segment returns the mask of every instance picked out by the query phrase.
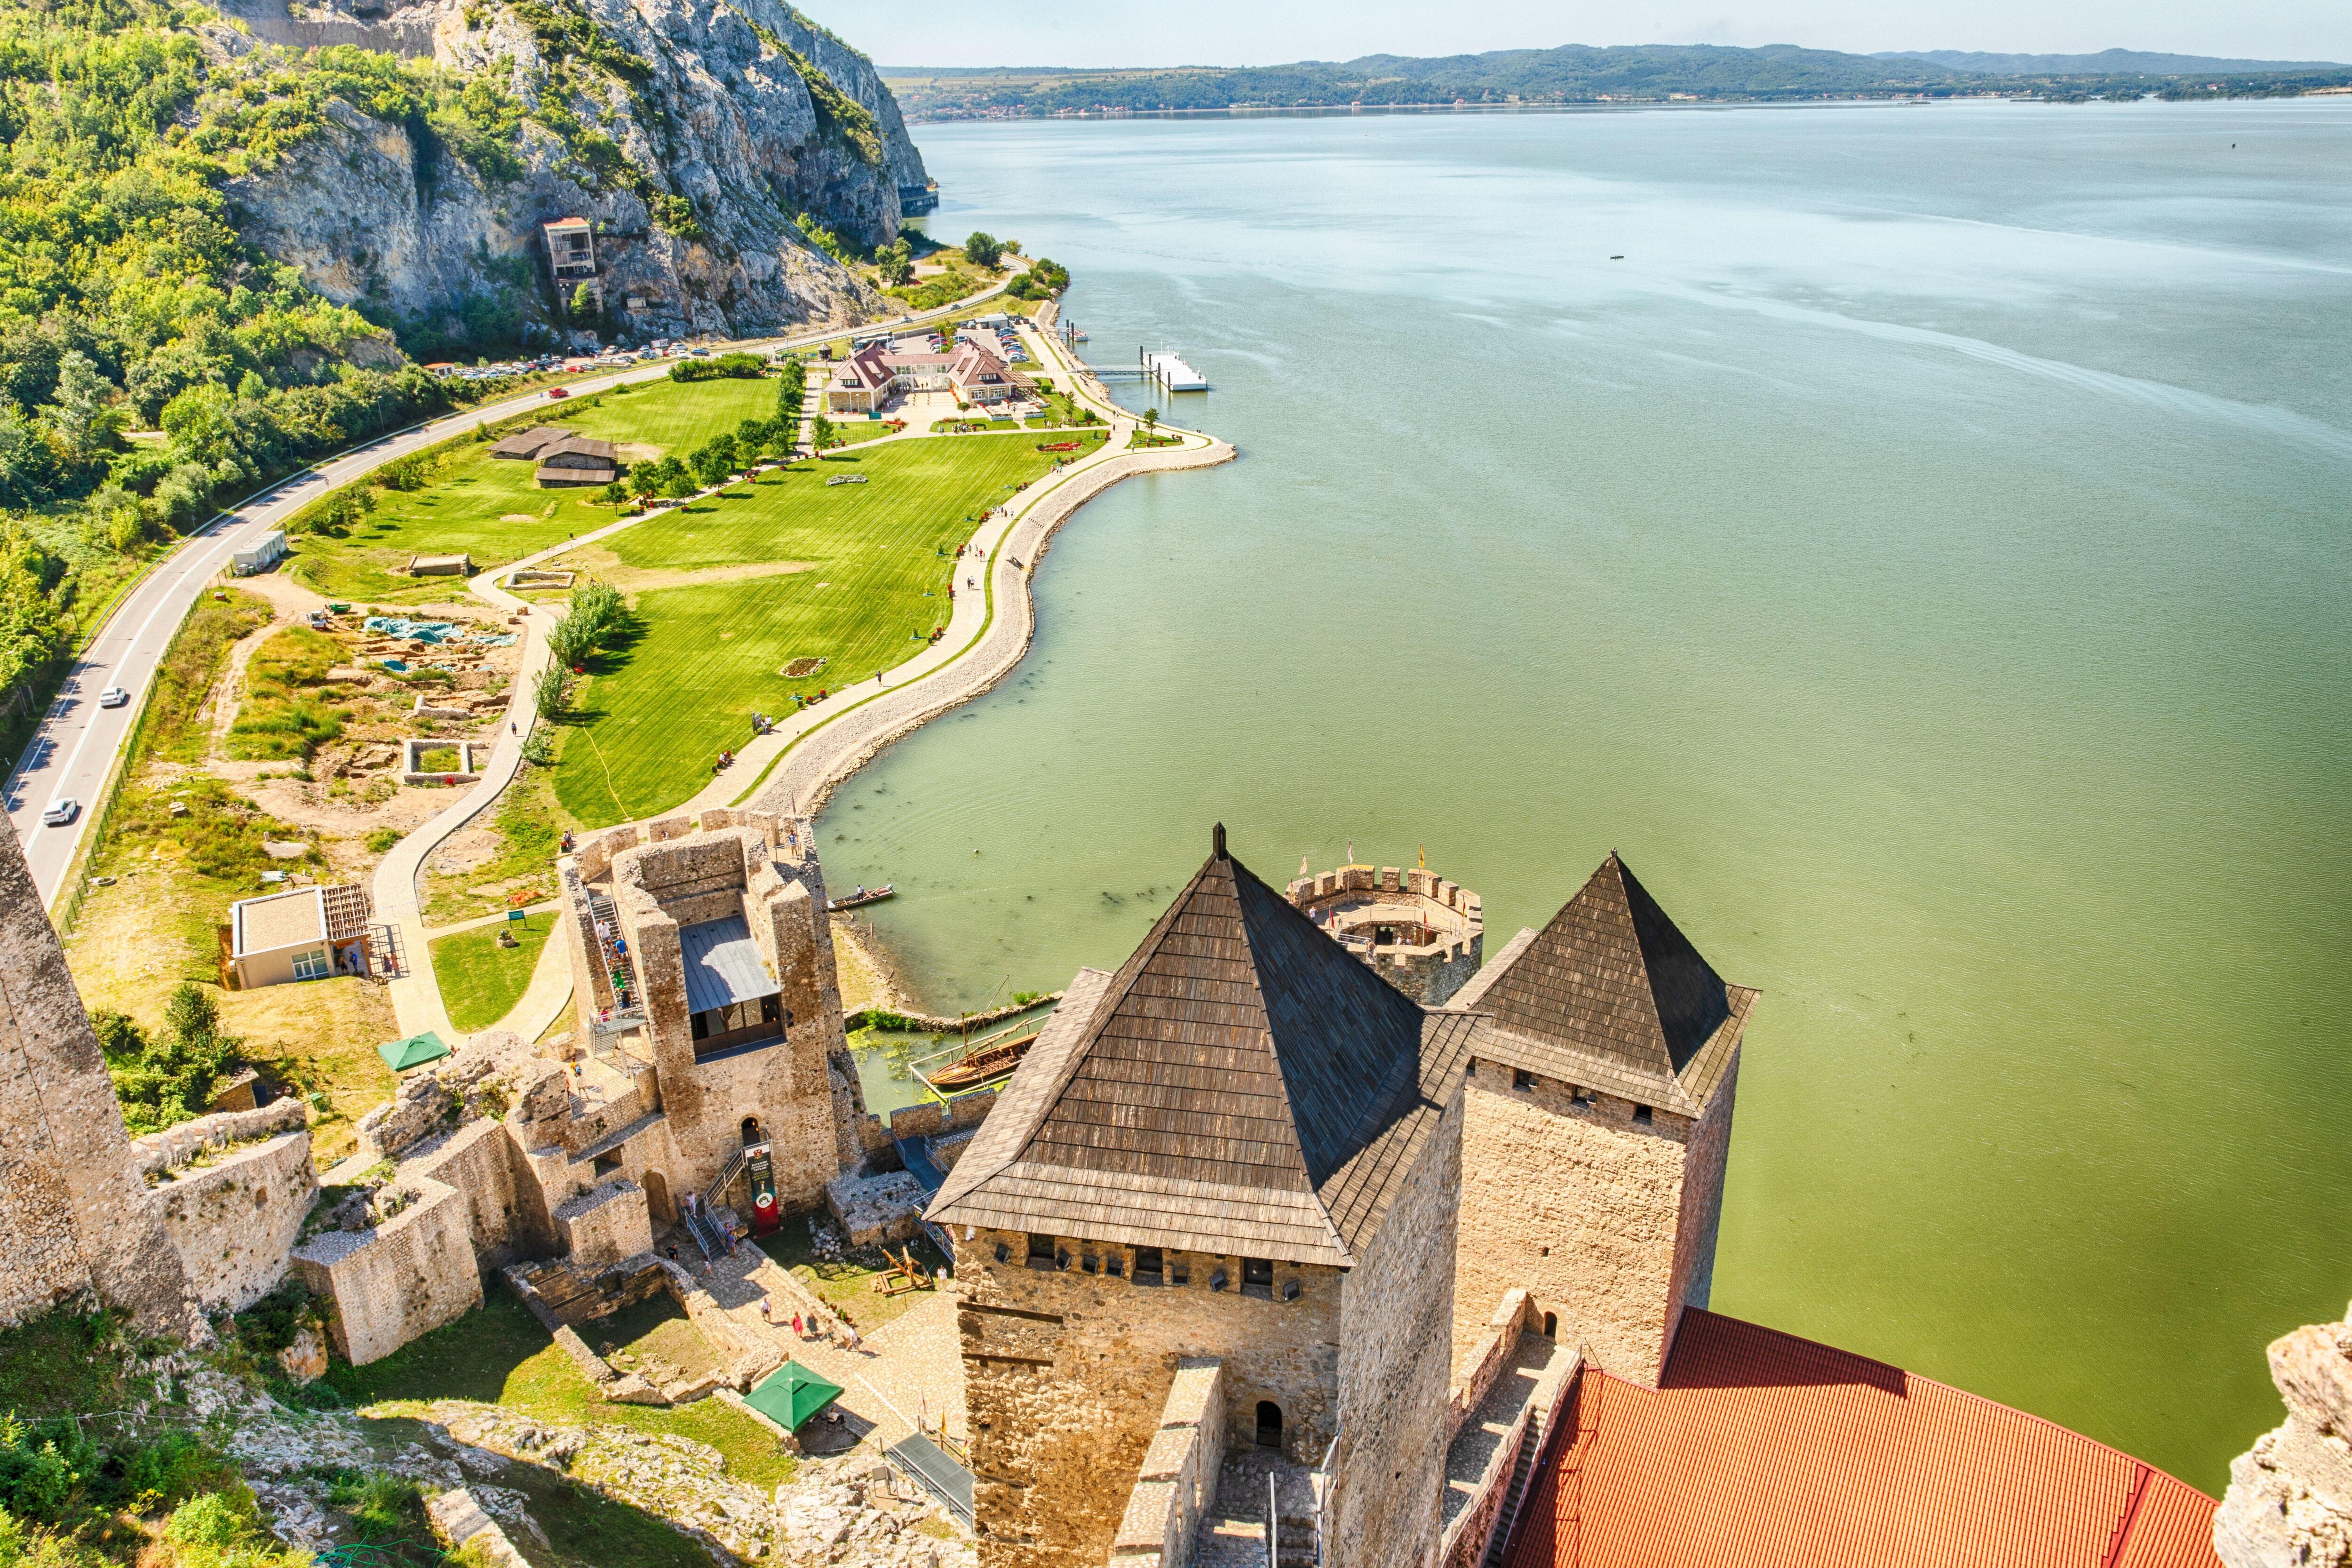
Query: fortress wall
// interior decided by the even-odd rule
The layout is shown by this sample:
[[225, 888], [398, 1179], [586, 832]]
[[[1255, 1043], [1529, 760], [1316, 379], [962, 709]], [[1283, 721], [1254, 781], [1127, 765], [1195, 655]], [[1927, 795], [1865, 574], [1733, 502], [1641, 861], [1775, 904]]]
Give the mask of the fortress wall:
[[1486, 1329], [1486, 1313], [1511, 1287], [1526, 1286], [1540, 1312], [1557, 1312], [1561, 1343], [1584, 1346], [1590, 1363], [1645, 1387], [1657, 1386], [1675, 1314], [1675, 1267], [1691, 1121], [1658, 1110], [1651, 1126], [1633, 1121], [1633, 1102], [1601, 1094], [1593, 1106], [1576, 1106], [1568, 1085], [1538, 1077], [1533, 1090], [1513, 1090], [1511, 1068], [1480, 1058], [1466, 1087], [1454, 1344], [1457, 1363], [1468, 1360]]
[[193, 1326], [194, 1306], [183, 1267], [147, 1197], [100, 1047], [15, 834], [5, 831], [0, 849], [0, 1324], [14, 1322], [90, 1290], [124, 1308], [149, 1331], [184, 1333]]
[[477, 1265], [483, 1272], [550, 1250], [554, 1238], [541, 1205], [517, 1181], [517, 1153], [505, 1123], [484, 1119], [466, 1124], [403, 1163], [403, 1173], [436, 1180], [461, 1193], [467, 1205], [469, 1236]]
[[295, 1271], [315, 1296], [328, 1302], [327, 1323], [335, 1349], [354, 1365], [368, 1364], [482, 1303], [481, 1277], [474, 1263], [465, 1196], [439, 1182], [425, 1179], [413, 1183], [417, 1200], [384, 1224], [364, 1231], [328, 1231], [302, 1245], [294, 1254]]
[[1110, 1568], [1182, 1568], [1189, 1561], [1201, 1521], [1215, 1499], [1225, 1447], [1223, 1394], [1221, 1363], [1209, 1358], [1181, 1363], [1130, 1494], [1109, 1556]]
[[[1304, 1463], [1318, 1464], [1336, 1429], [1343, 1270], [1276, 1261], [1274, 1300], [1238, 1293], [1238, 1259], [1170, 1252], [1168, 1261], [1190, 1264], [1190, 1284], [1150, 1287], [1132, 1283], [1130, 1249], [1113, 1244], [1063, 1238], [1075, 1261], [1067, 1271], [1028, 1268], [1020, 1233], [954, 1229], [968, 1420], [974, 1438], [975, 1508], [991, 1568], [1098, 1568], [1109, 1553], [1181, 1363], [1207, 1357], [1222, 1363], [1225, 1431], [1254, 1433], [1257, 1401], [1273, 1400], [1285, 1412], [1285, 1450]], [[1297, 1301], [1279, 1300], [1282, 1283], [1295, 1278], [1303, 1288]], [[1209, 1289], [1211, 1274], [1222, 1267], [1229, 1278], [1224, 1291]], [[1112, 1258], [1122, 1268], [1119, 1279], [1099, 1271]], [[1078, 1260], [1093, 1256], [1098, 1272], [1086, 1274]], [[1444, 1402], [1442, 1353], [1436, 1400]]]
[[195, 1297], [209, 1310], [245, 1310], [283, 1279], [302, 1223], [316, 1201], [318, 1187], [307, 1130], [298, 1130], [234, 1152], [214, 1165], [188, 1169], [175, 1180], [165, 1181], [145, 1195], [181, 1260]]
[[[1377, 1236], [1344, 1281], [1339, 1318], [1339, 1443], [1323, 1562], [1333, 1568], [1375, 1568], [1427, 1563], [1437, 1550], [1450, 1432], [1444, 1417], [1451, 1371], [1458, 1195], [1463, 1175], [1464, 1102], [1457, 1095], [1392, 1201]], [[1312, 1465], [1322, 1456], [1293, 1447], [1295, 1456]]]
[[551, 1213], [560, 1243], [575, 1267], [592, 1268], [652, 1252], [653, 1238], [646, 1191], [635, 1183], [623, 1179], [604, 1183], [584, 1194], [558, 1204]]

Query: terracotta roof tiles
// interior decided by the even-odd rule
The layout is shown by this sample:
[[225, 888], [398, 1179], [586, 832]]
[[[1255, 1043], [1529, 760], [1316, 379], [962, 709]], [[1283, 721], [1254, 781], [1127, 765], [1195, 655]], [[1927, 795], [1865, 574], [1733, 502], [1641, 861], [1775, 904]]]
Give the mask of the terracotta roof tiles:
[[1586, 1367], [1563, 1410], [1551, 1448], [1531, 1482], [1508, 1568], [1675, 1568], [1701, 1563], [1758, 1568], [2216, 1568], [2210, 1536], [2213, 1500], [2127, 1456], [2045, 1421], [1875, 1361], [1696, 1309], [1685, 1314], [1659, 1389], [1652, 1392]]

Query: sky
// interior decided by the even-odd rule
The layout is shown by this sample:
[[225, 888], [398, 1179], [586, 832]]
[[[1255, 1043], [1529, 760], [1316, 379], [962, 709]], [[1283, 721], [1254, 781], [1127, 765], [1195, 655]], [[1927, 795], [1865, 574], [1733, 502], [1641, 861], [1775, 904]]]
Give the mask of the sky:
[[2089, 53], [2110, 47], [2253, 58], [2352, 60], [2352, 0], [1640, 0], [1608, 6], [1561, 0], [1460, 0], [1437, 7], [1423, 0], [1297, 0], [1274, 6], [1258, 0], [1193, 0], [1181, 6], [1105, 4], [1100, 0], [1024, 0], [1018, 6], [974, 6], [966, 0], [900, 0], [887, 7], [838, 7], [829, 0], [805, 0], [804, 9], [886, 67], [1253, 65], [1387, 53], [1426, 56], [1570, 44], [1708, 43], [1751, 47], [1780, 42], [1854, 52], [1942, 48], [2042, 53]]

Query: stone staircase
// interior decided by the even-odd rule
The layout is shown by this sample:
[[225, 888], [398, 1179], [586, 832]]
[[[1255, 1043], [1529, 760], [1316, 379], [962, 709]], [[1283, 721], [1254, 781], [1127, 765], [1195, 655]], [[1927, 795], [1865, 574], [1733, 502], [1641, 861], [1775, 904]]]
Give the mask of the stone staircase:
[[1503, 1568], [1535, 1464], [1542, 1449], [1544, 1438], [1544, 1411], [1539, 1405], [1530, 1411], [1512, 1474], [1481, 1568]]

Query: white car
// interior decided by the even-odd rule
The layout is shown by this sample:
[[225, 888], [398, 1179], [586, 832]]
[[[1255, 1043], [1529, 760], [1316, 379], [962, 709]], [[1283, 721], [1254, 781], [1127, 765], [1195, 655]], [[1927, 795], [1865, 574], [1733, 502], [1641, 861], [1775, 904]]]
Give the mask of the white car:
[[71, 797], [60, 797], [52, 801], [42, 814], [42, 823], [47, 826], [66, 826], [73, 822], [79, 814], [79, 803]]
[[130, 692], [118, 686], [110, 686], [100, 693], [98, 700], [100, 707], [109, 709], [125, 706], [130, 702]]

